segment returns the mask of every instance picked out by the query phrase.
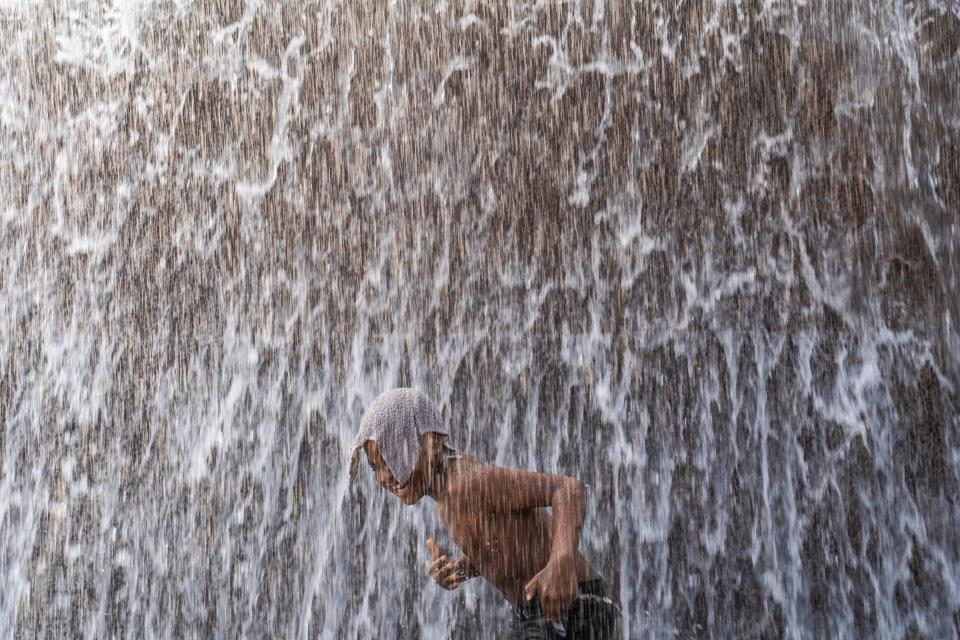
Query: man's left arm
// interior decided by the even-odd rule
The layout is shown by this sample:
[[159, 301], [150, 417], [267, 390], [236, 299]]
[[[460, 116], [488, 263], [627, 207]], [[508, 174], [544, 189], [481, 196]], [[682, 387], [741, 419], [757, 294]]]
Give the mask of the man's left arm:
[[586, 510], [586, 492], [582, 483], [575, 479], [561, 476], [560, 480], [551, 497], [551, 506], [553, 510], [553, 533], [550, 557], [546, 566], [531, 579], [526, 586], [525, 593], [528, 601], [539, 591], [542, 604], [547, 617], [558, 623], [562, 613], [578, 595], [578, 587], [576, 577], [575, 560]]
[[538, 593], [545, 612], [550, 619], [558, 622], [562, 613], [578, 595], [575, 560], [586, 509], [586, 491], [583, 483], [571, 477], [534, 472], [505, 469], [491, 465], [485, 465], [480, 472], [467, 479], [458, 488], [467, 499], [478, 507], [490, 511], [506, 511], [549, 507], [553, 509], [552, 540], [549, 559], [545, 567], [528, 582], [524, 593], [529, 601]]

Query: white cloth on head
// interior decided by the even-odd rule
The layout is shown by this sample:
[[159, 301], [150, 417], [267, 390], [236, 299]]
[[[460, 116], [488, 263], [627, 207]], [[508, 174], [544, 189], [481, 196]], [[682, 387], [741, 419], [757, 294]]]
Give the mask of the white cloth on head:
[[421, 451], [420, 438], [427, 433], [437, 433], [443, 435], [444, 445], [449, 434], [444, 426], [438, 408], [421, 392], [410, 388], [396, 388], [384, 392], [369, 406], [362, 419], [359, 431], [351, 446], [350, 481], [358, 474], [360, 450], [367, 441], [375, 441], [387, 465], [398, 482], [403, 485], [411, 476]]

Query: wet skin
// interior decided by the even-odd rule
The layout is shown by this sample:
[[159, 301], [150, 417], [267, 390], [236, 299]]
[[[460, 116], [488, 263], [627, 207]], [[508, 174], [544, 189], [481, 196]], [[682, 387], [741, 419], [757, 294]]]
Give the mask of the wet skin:
[[433, 559], [428, 570], [432, 578], [447, 589], [459, 587], [458, 567], [469, 575], [481, 575], [502, 592], [511, 603], [519, 603], [538, 595], [548, 616], [556, 621], [577, 595], [577, 583], [599, 577], [577, 548], [585, 510], [585, 492], [582, 483], [570, 477], [499, 468], [464, 454], [441, 465], [442, 446], [428, 434], [423, 441], [423, 451], [408, 482], [402, 486], [396, 481], [374, 442], [367, 442], [364, 449], [379, 484], [410, 506], [427, 495], [437, 502], [438, 512], [450, 536], [465, 554], [453, 561], [446, 557], [432, 539], [428, 543]]

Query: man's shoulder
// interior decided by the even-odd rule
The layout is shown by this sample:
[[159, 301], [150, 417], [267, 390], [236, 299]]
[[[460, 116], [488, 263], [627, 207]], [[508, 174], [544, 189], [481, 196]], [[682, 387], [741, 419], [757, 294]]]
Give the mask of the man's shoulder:
[[457, 462], [448, 481], [448, 490], [452, 497], [456, 498], [477, 491], [489, 477], [501, 468], [495, 465], [484, 462], [470, 455], [463, 454], [458, 457]]
[[448, 479], [448, 492], [455, 501], [468, 500], [472, 497], [477, 498], [494, 492], [499, 498], [502, 492], [528, 487], [529, 483], [549, 479], [549, 475], [536, 472], [524, 471], [481, 461], [471, 456], [464, 456], [459, 459], [454, 471]]

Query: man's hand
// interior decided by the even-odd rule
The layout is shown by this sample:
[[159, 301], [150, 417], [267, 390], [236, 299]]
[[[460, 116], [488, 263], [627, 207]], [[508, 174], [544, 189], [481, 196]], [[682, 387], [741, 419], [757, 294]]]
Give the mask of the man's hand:
[[428, 538], [427, 543], [432, 555], [432, 562], [427, 569], [430, 577], [442, 587], [446, 589], [451, 590], [458, 588], [460, 581], [458, 575], [458, 568], [457, 564], [449, 560], [446, 555], [442, 554], [438, 544], [434, 539]]
[[563, 614], [578, 595], [578, 588], [572, 558], [568, 556], [556, 557], [551, 557], [546, 566], [531, 579], [526, 586], [525, 590], [526, 600], [531, 600], [539, 591], [541, 604], [546, 615], [552, 622], [559, 623]]

